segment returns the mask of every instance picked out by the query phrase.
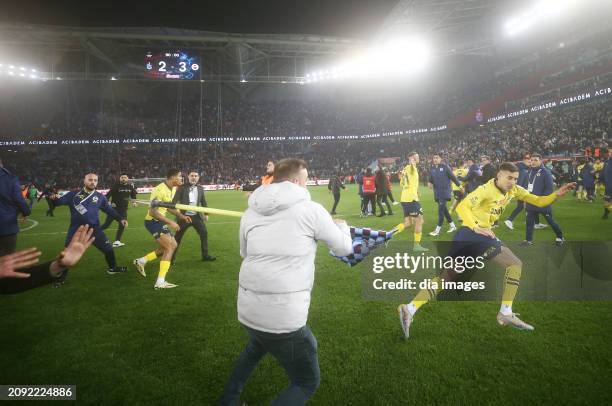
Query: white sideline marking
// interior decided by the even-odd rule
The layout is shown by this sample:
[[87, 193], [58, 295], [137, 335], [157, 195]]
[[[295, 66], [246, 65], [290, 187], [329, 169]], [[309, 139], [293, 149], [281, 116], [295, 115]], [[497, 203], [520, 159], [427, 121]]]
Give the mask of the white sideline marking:
[[29, 221], [33, 223], [29, 227], [22, 229], [20, 229], [20, 233], [21, 232], [27, 231], [39, 225], [39, 224], [40, 223], [35, 220], [27, 218], [26, 221]]

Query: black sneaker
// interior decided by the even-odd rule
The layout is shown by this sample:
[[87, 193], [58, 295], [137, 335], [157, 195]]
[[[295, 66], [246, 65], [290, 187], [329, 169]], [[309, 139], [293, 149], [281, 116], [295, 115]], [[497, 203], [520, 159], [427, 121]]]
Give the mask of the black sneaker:
[[107, 270], [107, 274], [112, 275], [123, 273], [127, 272], [127, 267], [123, 266], [124, 267], [118, 267], [110, 268]]
[[67, 277], [68, 271], [69, 270], [64, 270], [59, 277], [55, 278], [52, 285], [54, 288], [58, 288], [62, 286], [65, 282]]
[[202, 261], [206, 262], [207, 261], [215, 261], [216, 259], [216, 257], [208, 255], [207, 255], [202, 258]]

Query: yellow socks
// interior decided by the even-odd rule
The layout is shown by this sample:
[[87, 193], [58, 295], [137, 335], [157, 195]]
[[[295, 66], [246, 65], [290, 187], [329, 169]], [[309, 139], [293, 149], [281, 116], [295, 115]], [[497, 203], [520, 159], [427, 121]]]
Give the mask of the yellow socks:
[[159, 267], [159, 271], [157, 280], [157, 284], [165, 282], [165, 277], [169, 270], [171, 263], [170, 261], [165, 260], [161, 260], [160, 263]]
[[431, 284], [436, 283], [437, 287], [436, 289], [430, 288], [419, 291], [412, 301], [408, 305], [408, 309], [413, 316], [419, 308], [430, 300], [434, 300], [439, 292], [442, 291], [442, 285], [440, 277], [436, 277], [431, 279]]
[[512, 307], [513, 301], [517, 293], [520, 282], [520, 278], [522, 271], [521, 266], [517, 265], [512, 265], [506, 268], [502, 301], [500, 312], [507, 315], [512, 313]]
[[146, 263], [157, 259], [157, 255], [156, 251], [152, 251], [141, 258], [139, 260], [142, 264], [146, 264]]

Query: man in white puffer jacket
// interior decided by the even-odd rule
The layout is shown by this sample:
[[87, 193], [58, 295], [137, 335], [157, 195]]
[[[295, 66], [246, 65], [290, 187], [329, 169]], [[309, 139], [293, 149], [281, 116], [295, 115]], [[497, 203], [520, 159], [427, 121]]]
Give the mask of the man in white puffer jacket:
[[243, 259], [239, 277], [238, 302], [238, 319], [249, 335], [249, 342], [237, 361], [220, 403], [224, 405], [237, 405], [242, 391], [248, 378], [261, 358], [268, 352], [278, 360], [289, 376], [291, 383], [274, 401], [273, 405], [303, 405], [315, 392], [319, 385], [320, 379], [316, 339], [306, 324], [314, 280], [314, 263], [318, 240], [322, 241], [338, 255], [343, 256], [352, 252], [352, 242], [349, 229], [344, 221], [334, 221], [326, 210], [319, 204], [312, 201], [306, 186], [308, 175], [306, 164], [303, 160], [291, 158], [280, 161], [275, 167], [273, 184], [260, 186], [249, 198], [249, 207], [242, 218], [240, 228], [240, 253]]

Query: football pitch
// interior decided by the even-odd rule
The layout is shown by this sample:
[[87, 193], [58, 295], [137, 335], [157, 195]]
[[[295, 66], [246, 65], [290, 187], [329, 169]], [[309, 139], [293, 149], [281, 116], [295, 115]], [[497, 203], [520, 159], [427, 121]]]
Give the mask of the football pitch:
[[[0, 312], [2, 320], [0, 371], [0, 384], [75, 384], [79, 404], [215, 404], [247, 339], [236, 318], [236, 296], [239, 267], [238, 218], [211, 216], [208, 225], [210, 254], [218, 257], [216, 262], [200, 262], [199, 240], [194, 229], [187, 232], [167, 279], [180, 287], [156, 292], [153, 288], [158, 262], [147, 265], [147, 279], [140, 277], [130, 262], [157, 247], [143, 225], [146, 207], [129, 208], [129, 227], [124, 234], [125, 246], [115, 250], [119, 265], [129, 266], [128, 274], [108, 276], [103, 255], [92, 246], [61, 288], [42, 287], [19, 295], [0, 297]], [[472, 404], [612, 404], [610, 373], [612, 369], [612, 301], [567, 302], [515, 301], [515, 311], [536, 328], [532, 333], [497, 326], [498, 302], [438, 302], [425, 305], [416, 316], [409, 341], [403, 340], [394, 302], [370, 302], [362, 300], [359, 265], [352, 269], [328, 255], [328, 249], [320, 244], [316, 262], [316, 275], [308, 323], [318, 341], [322, 384], [310, 403], [316, 405]], [[594, 203], [580, 203], [569, 194], [554, 206], [554, 213], [568, 241], [612, 241], [612, 220], [603, 221], [601, 199]], [[19, 248], [35, 246], [43, 251], [43, 260], [52, 259], [62, 248], [69, 221], [68, 207], [58, 207], [53, 218], [45, 217], [46, 203], [36, 204], [27, 229], [19, 235]], [[263, 359], [250, 379], [242, 397], [250, 405], [267, 405], [289, 382], [277, 361], [268, 356]], [[388, 230], [402, 221], [401, 206], [393, 206], [394, 216], [359, 218], [359, 198], [353, 184], [343, 191], [337, 213], [351, 225]], [[246, 193], [235, 191], [207, 192], [210, 207], [244, 211], [247, 205]], [[438, 214], [430, 189], [420, 188], [425, 217], [423, 240], [428, 242]], [[502, 225], [494, 231], [503, 242], [524, 240], [524, 212], [516, 219], [514, 232]], [[326, 187], [310, 187], [312, 197], [330, 210], [333, 200]], [[535, 232], [535, 242], [555, 240], [550, 227]], [[396, 236], [397, 241], [411, 245], [411, 231]], [[452, 239], [445, 224], [440, 239]], [[501, 217], [505, 219], [516, 203], [512, 202]], [[116, 227], [114, 222], [107, 234], [112, 241]], [[525, 267], [523, 274], [539, 271]], [[399, 198], [399, 188], [394, 184], [394, 194]]]

